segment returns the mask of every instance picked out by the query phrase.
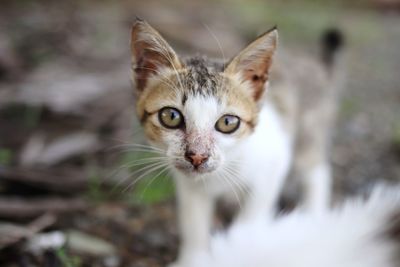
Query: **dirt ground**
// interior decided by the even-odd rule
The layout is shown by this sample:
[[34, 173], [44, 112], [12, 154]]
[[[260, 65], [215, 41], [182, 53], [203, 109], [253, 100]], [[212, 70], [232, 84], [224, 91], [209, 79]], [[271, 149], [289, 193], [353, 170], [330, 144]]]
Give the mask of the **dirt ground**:
[[135, 179], [135, 169], [124, 166], [140, 155], [131, 152], [126, 144], [143, 142], [143, 137], [134, 115], [133, 99], [129, 81], [130, 63], [128, 44], [130, 26], [136, 16], [146, 19], [165, 36], [181, 54], [198, 53], [221, 57], [221, 52], [214, 36], [218, 38], [226, 57], [231, 56], [258, 34], [278, 24], [281, 45], [314, 56], [313, 52], [324, 29], [334, 26], [342, 30], [346, 37], [344, 53], [347, 82], [341, 98], [337, 123], [333, 133], [333, 142], [331, 158], [335, 180], [335, 192], [337, 196], [362, 193], [378, 181], [393, 183], [400, 181], [400, 11], [380, 6], [378, 2], [340, 1], [336, 3], [308, 1], [180, 1], [80, 1], [59, 3], [26, 0], [3, 2], [0, 13], [0, 267], [40, 267], [120, 267], [154, 267], [163, 266], [175, 258], [178, 244], [172, 186], [167, 177], [131, 187], [130, 183]]

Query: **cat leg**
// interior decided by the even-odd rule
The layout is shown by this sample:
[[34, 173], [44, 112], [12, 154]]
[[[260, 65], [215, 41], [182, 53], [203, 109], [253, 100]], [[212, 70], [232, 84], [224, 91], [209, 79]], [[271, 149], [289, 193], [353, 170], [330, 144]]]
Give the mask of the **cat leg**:
[[289, 137], [284, 139], [276, 139], [275, 146], [265, 150], [273, 152], [255, 157], [253, 156], [251, 162], [244, 164], [246, 166], [242, 175], [247, 178], [249, 189], [247, 198], [242, 206], [238, 216], [238, 221], [247, 221], [262, 218], [272, 218], [275, 214], [278, 200], [284, 184], [289, 172], [292, 160], [292, 154], [291, 143]]
[[302, 187], [303, 204], [304, 208], [313, 212], [320, 212], [325, 210], [329, 207], [331, 199], [331, 191], [332, 183], [330, 165], [328, 158], [331, 141], [331, 126], [333, 119], [333, 111], [329, 109], [330, 105], [326, 104], [317, 111], [310, 111], [304, 115], [302, 125], [299, 130], [297, 140], [294, 158], [293, 173], [295, 177], [300, 183]]
[[278, 165], [274, 172], [267, 176], [265, 174], [261, 176], [260, 173], [258, 178], [252, 179], [253, 182], [249, 189], [249, 193], [245, 202], [242, 206], [238, 216], [238, 221], [248, 221], [263, 218], [271, 219], [275, 214], [276, 209], [276, 205], [284, 184], [288, 171], [290, 162], [289, 158], [281, 162], [281, 166]]
[[332, 182], [330, 166], [329, 162], [325, 157], [326, 152], [322, 145], [313, 143], [314, 144], [307, 147], [307, 148], [297, 152], [294, 165], [294, 174], [297, 180], [299, 179], [302, 190], [302, 204], [304, 208], [312, 212], [316, 212], [317, 213], [325, 210], [330, 207]]
[[208, 249], [209, 245], [210, 234], [214, 205], [214, 199], [203, 190], [198, 188], [198, 184], [190, 183], [193, 181], [184, 181], [189, 178], [185, 177], [180, 177], [184, 179], [176, 179], [178, 217], [180, 240], [181, 241], [178, 260], [172, 266], [185, 266], [185, 264], [194, 258], [199, 257]]
[[254, 188], [250, 189], [250, 192], [245, 202], [242, 206], [239, 213], [237, 220], [238, 222], [242, 222], [256, 220], [261, 218], [265, 218], [269, 219], [274, 216], [275, 208], [279, 194], [281, 190], [281, 186], [275, 185], [273, 190], [265, 190], [266, 188], [272, 185], [264, 185], [264, 189], [264, 190], [260, 190], [260, 188]]
[[320, 212], [328, 208], [330, 204], [331, 196], [331, 189], [332, 183], [330, 167], [328, 163], [324, 162], [325, 163], [319, 163], [309, 167], [302, 175], [302, 184], [304, 189], [304, 193], [303, 204], [304, 208], [313, 212]]

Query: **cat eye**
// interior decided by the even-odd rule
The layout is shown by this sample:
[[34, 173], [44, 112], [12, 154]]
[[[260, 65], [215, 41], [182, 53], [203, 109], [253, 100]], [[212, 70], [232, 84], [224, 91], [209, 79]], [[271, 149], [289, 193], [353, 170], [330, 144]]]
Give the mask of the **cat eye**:
[[163, 107], [158, 113], [158, 117], [161, 124], [162, 125], [167, 128], [172, 129], [177, 129], [183, 126], [184, 122], [183, 116], [180, 111], [174, 108], [170, 107]]
[[224, 115], [216, 122], [215, 127], [216, 130], [222, 133], [229, 134], [234, 132], [239, 128], [240, 124], [240, 118], [236, 116], [232, 115]]

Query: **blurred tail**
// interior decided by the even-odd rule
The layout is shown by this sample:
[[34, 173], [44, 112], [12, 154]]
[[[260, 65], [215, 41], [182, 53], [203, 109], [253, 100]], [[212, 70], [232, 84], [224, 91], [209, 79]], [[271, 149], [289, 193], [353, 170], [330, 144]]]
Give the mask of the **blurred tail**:
[[327, 30], [323, 33], [321, 37], [322, 55], [322, 60], [325, 65], [329, 68], [331, 68], [335, 63], [336, 62], [337, 56], [344, 44], [344, 37], [341, 31], [337, 29], [333, 28]]

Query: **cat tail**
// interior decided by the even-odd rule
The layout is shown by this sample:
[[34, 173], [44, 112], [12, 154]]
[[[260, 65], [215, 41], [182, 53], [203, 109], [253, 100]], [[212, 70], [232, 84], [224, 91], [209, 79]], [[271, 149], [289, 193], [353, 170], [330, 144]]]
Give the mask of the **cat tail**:
[[400, 267], [400, 187], [377, 186], [367, 200], [360, 198], [348, 200], [342, 205], [318, 215], [312, 214], [302, 211], [296, 211], [270, 222], [262, 220], [235, 224], [225, 233], [216, 234], [212, 239], [210, 248], [204, 256], [186, 267], [308, 267], [313, 266], [336, 267]]
[[338, 29], [336, 28], [332, 28], [328, 29], [322, 34], [321, 39], [321, 59], [323, 63], [328, 69], [332, 69], [336, 64], [338, 60], [338, 57], [342, 50], [345, 42], [343, 33]]

